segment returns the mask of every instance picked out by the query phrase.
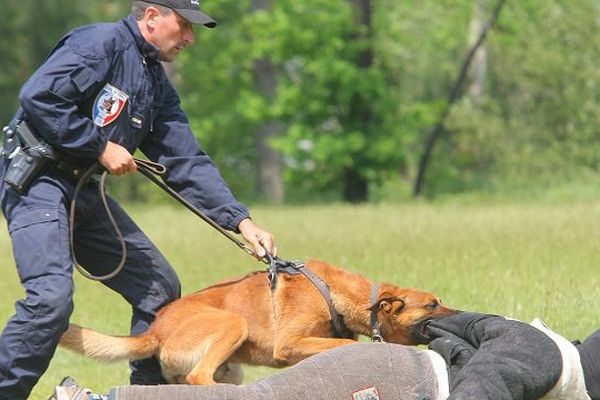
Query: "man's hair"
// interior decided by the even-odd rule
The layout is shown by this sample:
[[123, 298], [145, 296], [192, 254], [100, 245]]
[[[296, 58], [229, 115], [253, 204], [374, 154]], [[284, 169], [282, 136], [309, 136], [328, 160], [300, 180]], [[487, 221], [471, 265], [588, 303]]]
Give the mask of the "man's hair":
[[139, 0], [134, 0], [132, 6], [132, 12], [135, 17], [138, 21], [143, 19], [145, 11], [149, 6], [153, 6], [159, 9], [160, 13], [163, 15], [169, 15], [172, 11], [170, 8], [160, 5], [145, 1]]

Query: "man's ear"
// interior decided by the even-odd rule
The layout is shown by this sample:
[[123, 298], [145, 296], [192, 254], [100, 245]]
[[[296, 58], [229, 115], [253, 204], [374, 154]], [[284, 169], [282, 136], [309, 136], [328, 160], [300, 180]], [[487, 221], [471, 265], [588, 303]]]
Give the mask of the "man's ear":
[[157, 7], [153, 6], [148, 6], [145, 11], [144, 15], [146, 23], [152, 26], [154, 23], [156, 19], [160, 14], [160, 10]]

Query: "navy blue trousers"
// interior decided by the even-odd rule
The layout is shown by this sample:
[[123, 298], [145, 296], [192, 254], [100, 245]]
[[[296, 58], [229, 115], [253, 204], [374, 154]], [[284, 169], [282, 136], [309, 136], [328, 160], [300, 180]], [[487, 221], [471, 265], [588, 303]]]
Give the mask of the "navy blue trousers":
[[[75, 184], [49, 171], [36, 179], [25, 196], [20, 195], [0, 179], [0, 203], [7, 222], [20, 282], [25, 291], [25, 297], [15, 303], [15, 313], [8, 321], [0, 337], [0, 399], [25, 400], [49, 364], [62, 334], [66, 330], [73, 307], [73, 268], [69, 240], [69, 211]], [[110, 208], [126, 241], [127, 261], [122, 271], [116, 277], [101, 283], [120, 294], [132, 306], [131, 335], [140, 334], [148, 328], [159, 308], [180, 297], [180, 283], [174, 270], [149, 239], [114, 200], [109, 199]], [[121, 258], [121, 245], [107, 217], [99, 196], [98, 183], [92, 182], [85, 186], [79, 196], [74, 229], [75, 252], [78, 262], [94, 275], [107, 275], [117, 266]], [[132, 363], [131, 383], [154, 384], [163, 382], [158, 362], [154, 358]]]

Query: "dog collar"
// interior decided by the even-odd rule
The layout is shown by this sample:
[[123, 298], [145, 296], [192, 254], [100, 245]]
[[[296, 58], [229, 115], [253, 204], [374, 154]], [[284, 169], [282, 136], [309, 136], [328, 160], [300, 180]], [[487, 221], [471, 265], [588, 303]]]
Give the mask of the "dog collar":
[[[377, 316], [377, 309], [372, 309], [370, 315], [371, 331], [372, 329], [371, 340], [373, 342], [385, 342]], [[379, 283], [374, 283], [372, 286], [370, 296], [370, 304], [374, 304], [377, 300], [377, 296], [379, 287]]]

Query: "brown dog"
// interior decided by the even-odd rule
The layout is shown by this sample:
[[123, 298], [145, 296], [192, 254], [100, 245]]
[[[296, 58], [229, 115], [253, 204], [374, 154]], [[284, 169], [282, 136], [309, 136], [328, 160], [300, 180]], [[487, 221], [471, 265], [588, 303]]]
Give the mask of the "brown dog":
[[324, 298], [314, 285], [303, 275], [279, 274], [276, 289], [271, 291], [266, 272], [256, 272], [237, 279], [224, 281], [175, 301], [160, 310], [154, 322], [146, 333], [136, 337], [113, 337], [71, 324], [61, 339], [61, 345], [83, 355], [103, 361], [144, 359], [155, 356], [160, 362], [165, 379], [172, 383], [208, 384], [216, 381], [241, 383], [242, 374], [239, 363], [279, 367], [296, 363], [305, 358], [328, 349], [354, 342], [358, 334], [371, 336], [370, 309], [375, 313], [384, 341], [412, 345], [409, 331], [412, 325], [424, 318], [449, 314], [453, 311], [442, 306], [439, 299], [432, 294], [384, 283], [379, 286], [374, 304], [370, 304], [370, 292], [373, 284], [362, 276], [318, 261], [310, 261], [305, 266], [329, 286], [333, 306], [352, 335], [352, 339], [333, 338], [330, 313]]

